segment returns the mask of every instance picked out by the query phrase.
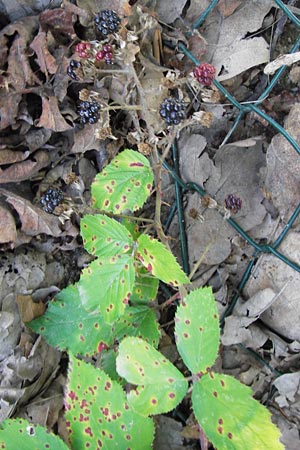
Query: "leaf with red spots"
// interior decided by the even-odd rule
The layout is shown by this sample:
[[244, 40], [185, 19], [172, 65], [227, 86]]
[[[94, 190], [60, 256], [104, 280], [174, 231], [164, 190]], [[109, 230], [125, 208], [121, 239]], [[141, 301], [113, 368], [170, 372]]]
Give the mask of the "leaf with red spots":
[[111, 326], [104, 322], [103, 318], [100, 313], [90, 314], [83, 308], [78, 290], [78, 283], [69, 286], [61, 291], [54, 300], [50, 301], [46, 312], [44, 315], [27, 324], [31, 328], [36, 332], [42, 335], [49, 344], [62, 350], [69, 350], [76, 354], [91, 356], [100, 352], [105, 348], [109, 347], [113, 342], [113, 338], [111, 334]]
[[86, 310], [96, 312], [98, 309], [106, 322], [110, 323], [114, 322], [117, 318], [124, 313], [125, 308], [128, 304], [133, 287], [135, 274], [134, 272], [133, 257], [129, 254], [120, 254], [110, 257], [108, 256], [99, 258], [91, 263], [87, 268], [83, 270], [80, 280], [78, 283], [78, 289], [83, 306]]
[[143, 417], [135, 412], [128, 403], [121, 386], [116, 382], [111, 380], [103, 371], [81, 361], [70, 355], [69, 378], [67, 389], [65, 396], [66, 423], [71, 443], [72, 450], [93, 449], [106, 449], [151, 450], [154, 433], [154, 427], [152, 419]]
[[60, 450], [68, 450], [69, 448], [65, 442], [57, 436], [51, 433], [45, 428], [39, 425], [35, 425], [24, 419], [18, 418], [16, 419], [7, 419], [0, 424], [0, 449], [13, 450], [33, 450], [37, 449]]
[[217, 357], [220, 339], [219, 318], [215, 300], [211, 288], [200, 288], [189, 293], [178, 308], [175, 317], [175, 333], [177, 348], [185, 364], [193, 374], [204, 372], [213, 365]]
[[149, 276], [149, 272], [143, 267], [141, 269], [140, 267], [136, 273], [135, 285], [130, 299], [132, 305], [147, 305], [155, 300], [157, 293], [158, 289], [159, 281], [158, 279], [151, 276]]
[[176, 287], [190, 282], [187, 276], [180, 267], [172, 253], [165, 248], [159, 241], [143, 233], [137, 240], [138, 244], [136, 251], [136, 256], [141, 262], [147, 270], [160, 280], [166, 283]]
[[80, 224], [81, 229], [81, 233], [83, 240], [85, 249], [91, 254], [99, 257], [102, 256], [114, 256], [121, 253], [126, 253], [133, 247], [133, 239], [126, 227], [115, 220], [103, 215], [85, 215]]
[[145, 202], [151, 193], [153, 181], [153, 173], [147, 158], [138, 152], [127, 149], [118, 154], [96, 177], [91, 188], [93, 208], [94, 207], [104, 211], [116, 213], [121, 213], [126, 209], [133, 211], [138, 210]]
[[160, 334], [158, 327], [158, 323], [155, 316], [154, 312], [150, 308], [145, 306], [128, 307], [125, 312], [118, 320], [113, 326], [112, 331], [116, 339], [120, 342], [124, 338], [130, 336], [135, 336], [143, 339], [148, 342], [156, 348], [159, 342]]
[[129, 404], [138, 412], [143, 415], [166, 413], [175, 408], [181, 401], [187, 392], [188, 384], [184, 377], [178, 369], [159, 352], [152, 346], [140, 338], [128, 337], [123, 340], [119, 347], [119, 353], [117, 357], [117, 370], [119, 374], [132, 384], [138, 385], [137, 389], [132, 390], [128, 396]]
[[195, 415], [201, 427], [208, 438], [216, 448], [224, 450], [283, 450], [283, 445], [279, 442], [280, 432], [271, 421], [271, 415], [269, 411], [257, 401], [252, 398], [252, 392], [250, 388], [242, 384], [232, 377], [211, 372], [206, 374], [197, 382], [194, 385], [192, 393], [192, 402]]

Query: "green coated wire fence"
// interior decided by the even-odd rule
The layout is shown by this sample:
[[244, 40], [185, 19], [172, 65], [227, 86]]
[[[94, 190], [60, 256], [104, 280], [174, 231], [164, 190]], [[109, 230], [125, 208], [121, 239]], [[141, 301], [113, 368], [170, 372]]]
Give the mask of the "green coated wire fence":
[[[253, 247], [254, 251], [251, 259], [245, 271], [233, 297], [229, 303], [222, 317], [221, 322], [222, 326], [226, 317], [231, 314], [240, 295], [245, 285], [248, 280], [260, 254], [264, 253], [268, 253], [273, 255], [298, 272], [300, 272], [300, 266], [288, 258], [279, 251], [277, 249], [284, 239], [300, 213], [300, 203], [299, 203], [280, 235], [274, 242], [267, 244], [261, 244], [252, 239], [238, 224], [232, 217], [225, 218], [232, 227]], [[265, 120], [290, 143], [296, 152], [300, 155], [300, 147], [290, 134], [276, 121], [263, 111], [259, 107], [275, 86], [287, 67], [283, 66], [276, 73], [264, 91], [254, 103], [250, 104], [242, 104], [226, 90], [222, 84], [214, 79], [214, 84], [225, 97], [236, 109], [237, 113], [236, 118], [231, 128], [224, 139], [223, 144], [227, 142], [238, 126], [244, 114], [252, 111]], [[177, 211], [179, 226], [181, 251], [182, 255], [183, 267], [186, 273], [189, 273], [188, 249], [185, 228], [182, 200], [182, 193], [189, 191], [195, 191], [202, 197], [209, 194], [200, 186], [196, 183], [192, 182], [185, 183], [180, 176], [180, 170], [178, 158], [178, 148], [176, 140], [172, 147], [174, 168], [171, 168], [166, 162], [162, 163], [174, 179], [175, 187], [176, 202], [170, 212], [165, 227], [167, 230], [174, 215]], [[278, 7], [291, 21], [300, 31], [300, 21], [281, 0], [274, 0]], [[212, 0], [207, 8], [193, 25], [192, 30], [200, 27], [210, 13], [217, 5], [220, 0]], [[187, 48], [184, 44], [180, 43], [177, 48], [183, 53], [197, 66], [201, 63]], [[289, 53], [293, 53], [298, 50], [300, 42], [300, 38], [296, 38], [295, 42]]]

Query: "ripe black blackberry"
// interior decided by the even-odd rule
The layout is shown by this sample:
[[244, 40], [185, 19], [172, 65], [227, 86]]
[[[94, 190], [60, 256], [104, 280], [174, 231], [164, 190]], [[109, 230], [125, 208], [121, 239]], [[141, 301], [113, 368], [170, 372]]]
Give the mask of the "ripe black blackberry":
[[167, 125], [176, 125], [180, 123], [185, 117], [185, 106], [184, 102], [172, 97], [168, 98], [165, 98], [163, 102], [161, 103], [159, 111], [160, 116], [164, 119]]
[[72, 59], [70, 62], [68, 67], [67, 68], [67, 72], [68, 76], [74, 80], [76, 80], [78, 81], [79, 79], [76, 73], [76, 69], [79, 69], [81, 66], [81, 62]]
[[44, 211], [48, 213], [53, 213], [53, 212], [58, 205], [62, 202], [63, 198], [63, 194], [61, 190], [57, 188], [48, 188], [46, 192], [41, 196], [40, 203]]
[[100, 105], [95, 101], [92, 102], [88, 101], [80, 101], [80, 102], [77, 109], [79, 114], [81, 123], [84, 124], [88, 124], [86, 123], [92, 124], [96, 123], [99, 119], [100, 115]]
[[103, 10], [98, 14], [96, 14], [96, 16], [94, 20], [97, 30], [104, 36], [106, 36], [119, 30], [120, 26], [121, 19], [120, 18], [115, 11], [111, 10]]

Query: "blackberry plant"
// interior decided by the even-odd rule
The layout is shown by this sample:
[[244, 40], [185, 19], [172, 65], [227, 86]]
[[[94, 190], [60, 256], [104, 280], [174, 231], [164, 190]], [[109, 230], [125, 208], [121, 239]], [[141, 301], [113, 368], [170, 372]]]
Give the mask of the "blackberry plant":
[[80, 120], [82, 124], [88, 124], [86, 123], [92, 124], [96, 123], [99, 119], [100, 115], [100, 105], [95, 101], [89, 102], [91, 101], [80, 101], [80, 102], [77, 109], [78, 109], [78, 113], [80, 117]]
[[63, 194], [61, 190], [57, 188], [48, 188], [47, 190], [42, 196], [40, 200], [40, 203], [44, 211], [48, 213], [53, 213], [56, 207], [62, 202], [63, 198]]
[[159, 111], [160, 116], [164, 119], [167, 125], [176, 125], [180, 123], [185, 117], [185, 106], [184, 102], [172, 97], [168, 98], [165, 98], [163, 102], [161, 103]]
[[121, 20], [117, 13], [115, 11], [111, 10], [102, 10], [101, 12], [97, 14], [94, 20], [97, 30], [104, 36], [106, 36], [113, 33], [118, 31], [120, 27], [120, 24]]

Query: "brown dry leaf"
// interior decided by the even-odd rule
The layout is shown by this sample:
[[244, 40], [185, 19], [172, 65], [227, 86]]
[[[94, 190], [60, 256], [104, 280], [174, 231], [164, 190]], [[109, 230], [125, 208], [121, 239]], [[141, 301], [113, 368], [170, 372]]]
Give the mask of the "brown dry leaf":
[[0, 166], [3, 165], [10, 164], [25, 160], [30, 154], [30, 152], [28, 151], [20, 151], [7, 148], [2, 148], [4, 149], [0, 149]]
[[0, 244], [7, 243], [5, 244], [10, 244], [11, 247], [14, 247], [14, 244], [17, 238], [17, 232], [15, 222], [15, 220], [8, 208], [1, 204], [0, 205]]
[[0, 188], [0, 193], [5, 197], [7, 201], [17, 212], [19, 216], [20, 220], [22, 224], [21, 231], [30, 236], [35, 236], [42, 233], [55, 236], [59, 236], [63, 233], [60, 228], [60, 222], [58, 217], [53, 215], [48, 214], [38, 207], [33, 205], [32, 203], [25, 199], [4, 189]]
[[57, 70], [58, 66], [54, 57], [50, 52], [48, 48], [49, 40], [50, 38], [54, 39], [53, 38], [49, 31], [47, 34], [46, 32], [40, 30], [38, 34], [34, 39], [30, 45], [30, 46], [35, 52], [37, 56], [37, 62], [42, 72], [47, 75], [48, 73], [55, 74]]
[[61, 8], [57, 8], [52, 10], [46, 10], [40, 14], [40, 22], [43, 29], [48, 29], [48, 28], [52, 29], [54, 33], [59, 32], [63, 34], [68, 35], [71, 37], [75, 37], [74, 25], [76, 18], [73, 13], [69, 11], [69, 12]]
[[[300, 307], [299, 299], [300, 283], [300, 274], [273, 255], [265, 254], [260, 257], [244, 290], [245, 297], [251, 299], [260, 292], [269, 290], [274, 293], [274, 298], [269, 308], [262, 312], [259, 318], [272, 329], [284, 337], [293, 340], [300, 341], [300, 331], [299, 327]], [[299, 263], [300, 245], [299, 232], [294, 231], [290, 231], [278, 249], [278, 250], [292, 261]], [[284, 228], [282, 226], [278, 233]]]
[[27, 49], [28, 45], [31, 41], [32, 37], [38, 26], [37, 17], [31, 16], [16, 23], [9, 25], [2, 30], [2, 33], [9, 36], [14, 36], [12, 44], [9, 50], [7, 63], [8, 63], [7, 71], [8, 77], [8, 82], [16, 92], [20, 91], [27, 85], [32, 86], [37, 84], [41, 84], [41, 82], [32, 70], [29, 62]]
[[96, 132], [98, 127], [97, 123], [95, 124], [90, 124], [86, 125], [83, 129], [74, 134], [74, 141], [73, 145], [71, 149], [71, 153], [83, 153], [89, 150], [98, 149], [99, 147], [99, 141], [96, 137]]
[[171, 2], [163, 1], [157, 2], [156, 7], [155, 9], [161, 21], [165, 23], [170, 24], [174, 22], [177, 18], [179, 18], [186, 3], [186, 0], [175, 0]]
[[[273, 6], [273, 0], [264, 0], [262, 3], [255, 0], [244, 0], [240, 5], [232, 14], [224, 18], [220, 18], [220, 13], [216, 8], [212, 10], [206, 19], [205, 24], [205, 28], [201, 29], [202, 37], [209, 43], [204, 59], [214, 65], [220, 81], [228, 80], [250, 68], [269, 61], [269, 49], [268, 44], [264, 38], [254, 36], [246, 38], [247, 32], [251, 33], [255, 32], [261, 28], [264, 18]], [[198, 18], [205, 7], [210, 1], [191, 2], [186, 18], [191, 24]]]
[[[220, 207], [224, 209], [224, 200], [230, 194], [234, 194], [242, 200], [242, 209], [232, 216], [245, 231], [250, 230], [262, 222], [266, 214], [266, 210], [262, 204], [263, 196], [260, 190], [258, 173], [260, 168], [264, 165], [265, 159], [262, 149], [262, 142], [260, 138], [235, 143], [224, 146], [217, 151], [213, 162], [205, 152], [201, 155], [206, 144], [205, 139], [198, 135], [190, 135], [185, 133], [179, 141], [180, 155], [180, 166], [184, 180], [197, 182], [204, 187], [208, 194], [216, 200]], [[231, 239], [235, 233], [233, 229], [216, 209], [207, 209], [201, 202], [201, 198], [197, 193], [187, 194], [188, 204], [186, 211], [186, 224], [188, 232], [188, 245], [191, 264], [201, 258], [203, 263], [209, 265], [219, 264], [227, 258], [231, 251]], [[193, 209], [199, 214], [194, 217], [188, 213]]]
[[220, 0], [217, 6], [219, 10], [223, 17], [227, 17], [233, 14], [236, 9], [242, 4], [242, 0]]
[[[278, 134], [272, 140], [267, 152], [267, 168], [265, 182], [265, 190], [271, 194], [272, 202], [278, 210], [282, 219], [286, 222], [297, 206], [299, 202], [300, 186], [299, 188], [300, 176], [300, 160], [299, 156], [292, 146], [282, 135]], [[300, 138], [299, 122], [300, 116], [300, 104], [296, 104], [291, 109], [285, 124], [285, 129], [298, 143]]]
[[[77, 0], [77, 5], [90, 13], [91, 16], [97, 13], [102, 10], [111, 9], [115, 11], [122, 17], [130, 16], [131, 12], [131, 7], [128, 0], [96, 0], [98, 1], [92, 0]], [[84, 26], [84, 24], [81, 17], [81, 22]]]
[[58, 132], [66, 131], [67, 130], [71, 130], [73, 127], [66, 122], [59, 109], [58, 104], [58, 99], [54, 96], [50, 96], [49, 99], [42, 97], [42, 114], [38, 121], [35, 125], [38, 127], [42, 127], [48, 129]]
[[41, 168], [45, 167], [50, 164], [51, 160], [48, 152], [41, 150], [34, 154], [33, 159], [15, 163], [6, 169], [0, 172], [0, 183], [18, 182], [26, 180], [30, 178], [39, 172]]
[[17, 116], [20, 102], [22, 98], [22, 94], [14, 94], [10, 92], [6, 92], [6, 93], [0, 96], [0, 129], [2, 130], [15, 123], [15, 120]]
[[44, 313], [46, 309], [46, 305], [42, 302], [33, 302], [31, 295], [25, 295], [17, 294], [16, 299], [18, 305], [19, 311], [21, 318], [24, 323], [29, 322], [34, 319], [40, 316]]

